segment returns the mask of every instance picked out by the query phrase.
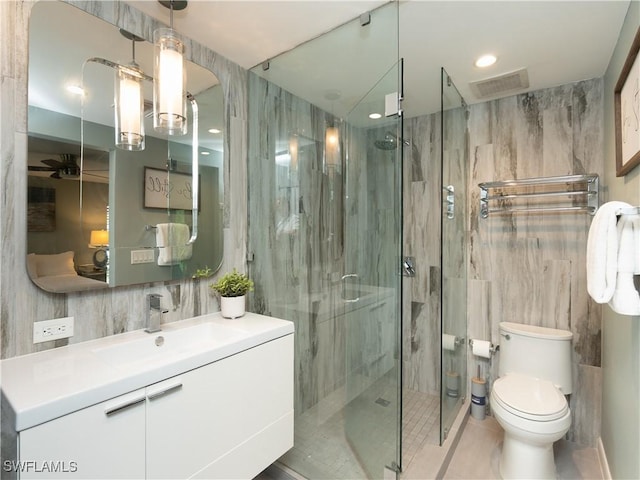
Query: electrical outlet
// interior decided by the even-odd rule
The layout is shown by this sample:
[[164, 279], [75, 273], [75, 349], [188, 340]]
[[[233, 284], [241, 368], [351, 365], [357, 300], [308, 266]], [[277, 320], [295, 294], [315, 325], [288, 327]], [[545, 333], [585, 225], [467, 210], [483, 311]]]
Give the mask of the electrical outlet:
[[150, 248], [149, 249], [131, 250], [130, 255], [130, 262], [132, 265], [135, 264], [154, 263], [155, 259], [154, 249]]
[[65, 317], [61, 318], [36, 322], [34, 323], [33, 336], [33, 344], [64, 338], [72, 337], [74, 333], [74, 317]]

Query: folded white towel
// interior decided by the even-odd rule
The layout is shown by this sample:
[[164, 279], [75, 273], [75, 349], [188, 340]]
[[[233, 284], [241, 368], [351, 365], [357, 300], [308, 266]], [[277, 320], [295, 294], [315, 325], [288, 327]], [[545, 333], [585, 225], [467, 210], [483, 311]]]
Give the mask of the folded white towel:
[[633, 276], [638, 267], [637, 264], [638, 250], [640, 250], [640, 244], [636, 243], [638, 226], [637, 215], [621, 215], [617, 223], [618, 247], [618, 257], [617, 259], [618, 271], [615, 288], [612, 298], [609, 302], [609, 306], [618, 313], [626, 315], [640, 315], [640, 296], [634, 284]]
[[599, 207], [592, 221], [588, 236], [586, 260], [587, 280], [587, 290], [591, 297], [598, 303], [608, 303], [612, 298], [615, 290], [618, 267], [618, 238], [616, 213], [619, 209], [632, 207], [624, 202], [613, 201], [606, 203]]
[[625, 315], [632, 315], [636, 316], [640, 315], [640, 295], [635, 287], [632, 273], [621, 272], [617, 274], [616, 287], [612, 299], [608, 302], [609, 306], [617, 313]]
[[631, 215], [630, 218], [633, 224], [634, 238], [633, 243], [635, 246], [635, 253], [634, 257], [635, 263], [635, 270], [632, 272], [637, 275], [640, 274], [640, 215]]
[[189, 227], [185, 224], [175, 223], [166, 223], [162, 224], [157, 224], [156, 237], [156, 242], [159, 252], [157, 263], [160, 266], [166, 266], [178, 264], [182, 261], [190, 259], [192, 255], [192, 245], [187, 245], [190, 235]]
[[635, 230], [637, 223], [634, 219], [635, 215], [621, 215], [617, 223], [616, 228], [618, 240], [617, 265], [617, 269], [618, 273], [629, 273], [633, 274], [637, 268], [636, 262], [638, 249], [635, 244], [636, 234]]

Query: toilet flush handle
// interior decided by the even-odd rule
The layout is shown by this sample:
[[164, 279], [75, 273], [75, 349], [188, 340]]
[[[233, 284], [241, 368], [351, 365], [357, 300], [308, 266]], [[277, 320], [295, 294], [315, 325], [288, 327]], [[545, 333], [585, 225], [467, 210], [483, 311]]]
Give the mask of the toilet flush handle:
[[501, 333], [499, 334], [507, 340], [510, 340], [510, 335], [508, 334]]

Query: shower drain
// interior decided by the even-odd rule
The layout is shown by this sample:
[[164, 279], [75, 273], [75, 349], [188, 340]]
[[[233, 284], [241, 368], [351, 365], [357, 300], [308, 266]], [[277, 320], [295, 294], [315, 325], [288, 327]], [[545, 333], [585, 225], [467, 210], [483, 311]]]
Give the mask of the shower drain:
[[380, 405], [384, 407], [388, 407], [389, 406], [391, 402], [380, 397], [379, 396], [377, 400], [375, 400], [375, 403]]

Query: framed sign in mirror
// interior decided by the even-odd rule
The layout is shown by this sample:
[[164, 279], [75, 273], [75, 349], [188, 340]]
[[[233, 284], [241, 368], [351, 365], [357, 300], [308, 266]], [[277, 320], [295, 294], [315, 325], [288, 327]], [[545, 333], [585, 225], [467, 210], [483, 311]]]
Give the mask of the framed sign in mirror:
[[192, 176], [189, 174], [174, 172], [150, 167], [145, 167], [144, 172], [144, 208], [151, 208], [192, 210], [193, 201]]
[[616, 160], [616, 176], [620, 177], [626, 175], [640, 163], [640, 62], [638, 55], [640, 48], [640, 27], [635, 36], [631, 47], [614, 90], [615, 126]]

